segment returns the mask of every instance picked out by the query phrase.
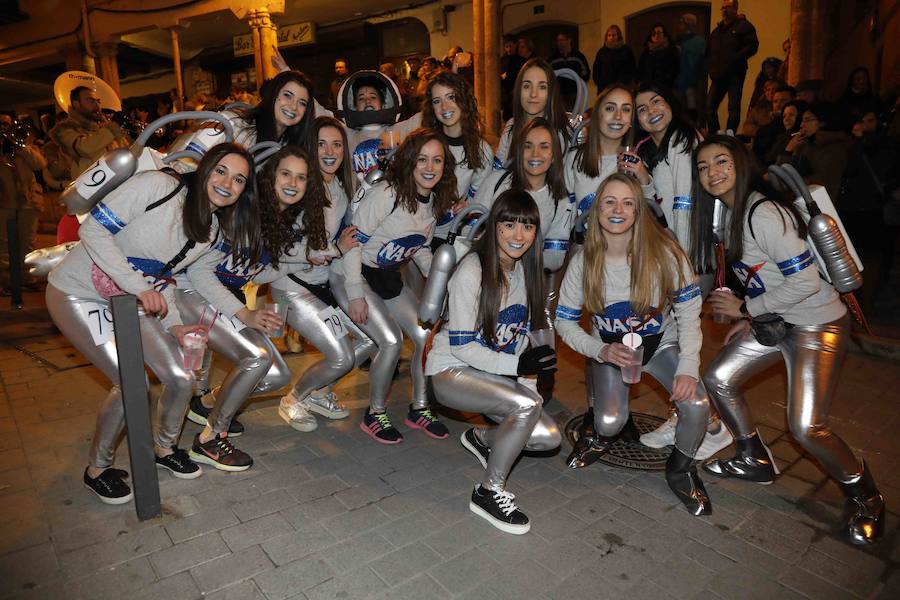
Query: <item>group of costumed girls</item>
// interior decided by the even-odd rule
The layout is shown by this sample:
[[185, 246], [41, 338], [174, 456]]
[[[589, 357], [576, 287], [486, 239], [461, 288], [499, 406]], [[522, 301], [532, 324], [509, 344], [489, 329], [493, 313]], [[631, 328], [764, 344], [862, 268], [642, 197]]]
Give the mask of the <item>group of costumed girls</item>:
[[[644, 83], [635, 94], [619, 84], [598, 94], [585, 141], [567, 152], [572, 135], [561, 106], [557, 78], [545, 61], [531, 60], [518, 73], [514, 116], [504, 129], [496, 157], [483, 137], [476, 102], [467, 81], [454, 74], [439, 74], [429, 84], [420, 119], [425, 127], [406, 133], [379, 182], [362, 189], [352, 167], [349, 126], [327, 115], [316, 118], [311, 83], [301, 72], [284, 71], [264, 86], [260, 105], [231, 115], [237, 142], [214, 145], [187, 174], [154, 171], [138, 173], [98, 202], [81, 228], [81, 242], [50, 275], [46, 296], [51, 318], [72, 344], [113, 382], [119, 381], [114, 340], [97, 338], [89, 311], [106, 308], [112, 294], [136, 294], [145, 362], [162, 384], [154, 441], [157, 464], [181, 479], [198, 477], [203, 463], [229, 472], [249, 469], [253, 459], [231, 443], [245, 429], [234, 417], [248, 398], [288, 386], [292, 374], [268, 336], [284, 325], [276, 311], [247, 308], [241, 289], [248, 283], [270, 284], [272, 298], [289, 305], [286, 322], [322, 353], [281, 400], [277, 412], [292, 428], [307, 432], [317, 429], [316, 415], [338, 420], [350, 415], [331, 390], [336, 381], [369, 358], [369, 403], [359, 427], [376, 442], [395, 445], [404, 439], [385, 409], [405, 334], [413, 341], [412, 392], [404, 424], [438, 440], [450, 434], [428, 405], [428, 388], [443, 406], [484, 415], [496, 426], [468, 428], [460, 440], [486, 470], [471, 494], [470, 510], [505, 532], [523, 534], [531, 527], [505, 482], [523, 450], [554, 450], [562, 442], [556, 423], [543, 411], [557, 367], [555, 345], [530, 334], [549, 329], [586, 359], [587, 416], [566, 465], [578, 469], [595, 462], [629, 426], [628, 385], [621, 376], [640, 337], [644, 369], [669, 391], [673, 415], [661, 428], [640, 437], [648, 446], [672, 446], [664, 478], [691, 515], [709, 515], [713, 507], [694, 461], [709, 475], [768, 485], [779, 472], [756, 427], [740, 388], [749, 377], [783, 357], [788, 368], [787, 417], [792, 435], [838, 484], [849, 501], [844, 531], [855, 544], [872, 543], [882, 535], [885, 505], [868, 468], [827, 425], [828, 410], [847, 348], [849, 318], [834, 288], [819, 277], [806, 240], [805, 223], [790, 202], [759, 179], [743, 145], [728, 136], [705, 140], [683, 119], [667, 89]], [[444, 319], [425, 358], [430, 331], [418, 318], [421, 285], [456, 213], [472, 198], [487, 209], [480, 235], [460, 257], [447, 286]], [[118, 505], [133, 498], [126, 471], [112, 467], [125, 420], [119, 387], [114, 384], [100, 410], [83, 482], [104, 502]], [[746, 283], [746, 295], [710, 289], [716, 262], [713, 246], [713, 203], [718, 200], [728, 207], [727, 262]], [[232, 365], [220, 386], [209, 392], [209, 359], [196, 374], [183, 368], [181, 346], [187, 334], [206, 334], [209, 348]], [[735, 320], [724, 346], [700, 376], [700, 306], [706, 295], [712, 312]], [[386, 95], [365, 78], [348, 94], [359, 111], [378, 110]], [[760, 340], [750, 325], [760, 314], [782, 318], [786, 329], [778, 340]], [[258, 170], [246, 148], [258, 141], [277, 141], [283, 147]], [[185, 414], [203, 426], [187, 451], [176, 447]], [[708, 458], [733, 442], [737, 453], [731, 458]], [[587, 332], [581, 325], [585, 309], [590, 316]], [[584, 236], [572, 235], [578, 220]]]

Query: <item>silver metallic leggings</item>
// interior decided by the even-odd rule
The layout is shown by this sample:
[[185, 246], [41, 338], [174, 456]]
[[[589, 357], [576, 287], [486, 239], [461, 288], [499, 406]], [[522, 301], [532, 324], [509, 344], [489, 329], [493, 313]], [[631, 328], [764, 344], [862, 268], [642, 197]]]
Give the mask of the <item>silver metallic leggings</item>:
[[376, 345], [356, 327], [346, 315], [341, 315], [345, 325], [356, 338], [352, 343], [348, 335], [337, 340], [330, 329], [318, 315], [328, 305], [307, 290], [299, 291], [289, 291], [272, 288], [273, 299], [289, 304], [287, 323], [324, 355], [323, 359], [307, 368], [293, 388], [294, 396], [301, 400], [316, 390], [330, 386], [373, 353]]
[[[290, 382], [290, 371], [280, 354], [266, 334], [250, 327], [245, 327], [239, 331], [219, 317], [209, 332], [208, 347], [204, 362], [204, 379], [208, 378], [209, 363], [206, 359], [213, 351], [224, 357], [234, 365], [223, 382], [217, 395], [215, 404], [208, 418], [209, 425], [215, 433], [227, 432], [232, 420], [246, 400], [252, 395], [280, 389]], [[214, 310], [208, 302], [195, 290], [178, 289], [175, 293], [179, 308], [185, 323], [198, 323], [204, 310]]]
[[467, 412], [481, 413], [498, 423], [498, 427], [479, 431], [479, 437], [491, 449], [482, 486], [495, 491], [504, 490], [509, 471], [523, 449], [542, 451], [554, 449], [561, 444], [561, 436], [558, 428], [550, 416], [543, 413], [541, 397], [536, 391], [519, 383], [514, 378], [488, 373], [471, 367], [449, 368], [431, 377], [433, 390], [438, 401], [445, 406]]
[[[588, 365], [588, 395], [593, 400], [595, 429], [601, 435], [609, 437], [614, 436], [622, 430], [629, 416], [629, 402], [628, 398], [630, 386], [623, 382], [620, 369], [610, 364], [591, 360]], [[705, 435], [709, 413], [709, 403], [706, 391], [702, 382], [698, 382], [693, 397], [688, 400], [674, 403], [678, 416], [675, 434], [675, 447], [687, 456], [694, 457]], [[643, 370], [652, 375], [670, 394], [678, 363], [678, 345], [667, 345], [658, 349]]]
[[[119, 386], [118, 359], [114, 340], [99, 346], [94, 345], [83, 303], [104, 303], [100, 300], [68, 295], [49, 284], [46, 290], [46, 304], [52, 320], [73, 346], [114, 383], [99, 410], [95, 431], [89, 457], [91, 465], [98, 468], [109, 468], [114, 462], [116, 445], [124, 429], [124, 407]], [[159, 318], [153, 315], [145, 315], [139, 310], [139, 320], [144, 361], [164, 387], [158, 401], [155, 443], [162, 448], [171, 448], [176, 445], [194, 383], [193, 374], [183, 369], [181, 350], [175, 338], [165, 330]]]
[[[414, 346], [410, 367], [412, 382], [412, 407], [418, 410], [428, 406], [425, 389], [425, 381], [422, 358], [429, 331], [419, 325], [418, 316], [419, 301], [409, 286], [404, 285], [400, 295], [390, 300], [381, 299], [363, 280], [364, 296], [368, 306], [367, 324], [356, 324], [378, 347], [369, 371], [370, 383], [370, 407], [377, 412], [384, 412], [387, 395], [402, 348], [404, 332], [410, 337]], [[332, 292], [342, 309], [348, 312], [349, 300], [345, 288], [343, 275], [331, 271]]]
[[716, 409], [736, 439], [746, 439], [754, 434], [756, 427], [749, 406], [740, 391], [741, 386], [753, 375], [775, 364], [783, 357], [787, 370], [787, 419], [791, 433], [802, 447], [817, 459], [828, 473], [836, 480], [842, 483], [854, 482], [862, 471], [862, 464], [845, 442], [828, 428], [827, 421], [829, 408], [847, 350], [847, 342], [849, 331], [849, 316], [845, 315], [839, 319], [826, 324], [810, 326], [795, 326], [788, 330], [785, 339], [776, 346], [765, 346], [758, 343], [751, 333], [739, 339], [735, 338], [721, 350], [709, 366], [703, 378]]

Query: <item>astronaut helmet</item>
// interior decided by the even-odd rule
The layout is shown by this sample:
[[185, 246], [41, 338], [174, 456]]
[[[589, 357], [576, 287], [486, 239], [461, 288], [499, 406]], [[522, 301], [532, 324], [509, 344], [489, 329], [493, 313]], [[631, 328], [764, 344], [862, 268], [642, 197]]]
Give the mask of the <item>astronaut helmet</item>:
[[360, 70], [349, 76], [342, 85], [338, 94], [336, 116], [341, 117], [348, 127], [356, 129], [369, 125], [391, 125], [399, 121], [402, 109], [402, 97], [396, 84], [389, 78], [380, 72], [372, 70]]

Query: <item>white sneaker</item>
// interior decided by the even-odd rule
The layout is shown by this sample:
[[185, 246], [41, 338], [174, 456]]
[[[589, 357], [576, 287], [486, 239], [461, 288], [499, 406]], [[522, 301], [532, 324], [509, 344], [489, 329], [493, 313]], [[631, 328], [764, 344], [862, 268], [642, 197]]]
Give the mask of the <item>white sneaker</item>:
[[734, 440], [727, 428], [723, 424], [719, 423], [719, 431], [715, 433], [707, 432], [694, 458], [697, 460], [704, 460], [712, 456], [732, 444]]
[[307, 410], [316, 413], [333, 420], [347, 418], [350, 413], [338, 400], [337, 395], [332, 392], [328, 392], [325, 396], [319, 397], [310, 395], [305, 398], [301, 402]]
[[678, 420], [677, 413], [673, 413], [662, 425], [655, 430], [641, 435], [639, 439], [642, 444], [651, 448], [662, 448], [675, 444], [675, 431]]
[[289, 424], [293, 429], [303, 432], [310, 432], [317, 429], [317, 422], [315, 416], [310, 413], [304, 405], [296, 400], [292, 392], [281, 399], [278, 411], [279, 416]]

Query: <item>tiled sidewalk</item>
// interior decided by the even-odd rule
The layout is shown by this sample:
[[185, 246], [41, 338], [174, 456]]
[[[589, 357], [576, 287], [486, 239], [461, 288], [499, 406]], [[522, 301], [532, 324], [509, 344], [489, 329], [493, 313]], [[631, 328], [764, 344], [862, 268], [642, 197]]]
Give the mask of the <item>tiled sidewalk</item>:
[[[872, 550], [858, 550], [835, 538], [842, 502], [839, 491], [784, 433], [784, 370], [774, 369], [754, 381], [749, 393], [754, 411], [785, 475], [769, 487], [704, 478], [715, 508], [711, 518], [692, 518], [667, 489], [662, 475], [597, 466], [572, 472], [563, 465], [568, 443], [557, 457], [524, 457], [511, 474], [511, 488], [534, 524], [525, 536], [504, 535], [467, 511], [468, 495], [482, 469], [455, 439], [467, 427], [458, 414], [444, 417], [455, 437], [439, 442], [400, 426], [407, 440], [397, 447], [378, 446], [358, 430], [361, 409], [342, 422], [320, 422], [319, 431], [304, 435], [289, 428], [277, 417], [275, 397], [252, 403], [242, 417], [248, 432], [234, 442], [257, 460], [245, 474], [227, 474], [207, 468], [199, 479], [182, 481], [160, 472], [164, 517], [138, 523], [133, 505], [103, 506], [80, 483], [96, 409], [108, 384], [48, 324], [43, 311], [0, 312], [0, 598], [213, 599], [217, 600], [361, 598], [419, 599], [722, 598], [900, 598], [900, 539], [897, 530], [900, 502], [899, 367], [858, 354], [849, 355], [832, 412], [832, 427], [863, 452], [888, 500], [890, 533]], [[565, 353], [552, 410], [562, 425], [584, 404], [582, 362]], [[355, 372], [337, 388], [342, 401], [358, 410], [365, 406], [367, 374]], [[663, 415], [665, 407], [656, 388], [641, 384], [632, 403], [636, 409]], [[405, 373], [394, 385], [389, 412], [401, 420], [410, 386]], [[707, 361], [723, 333], [707, 322]], [[317, 356], [309, 354], [287, 358], [296, 375]], [[127, 446], [121, 444], [118, 463], [127, 468]], [[181, 446], [198, 430], [188, 422]]]

